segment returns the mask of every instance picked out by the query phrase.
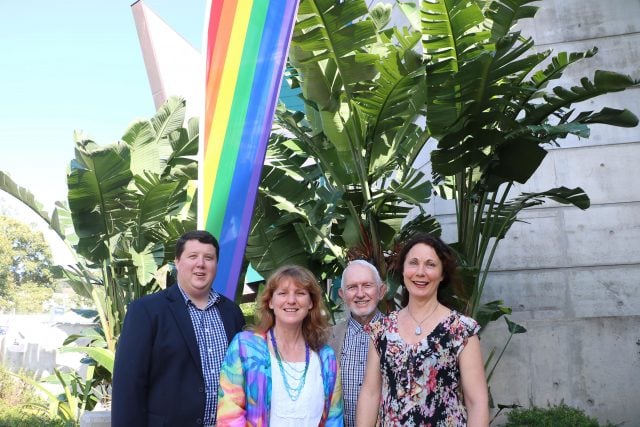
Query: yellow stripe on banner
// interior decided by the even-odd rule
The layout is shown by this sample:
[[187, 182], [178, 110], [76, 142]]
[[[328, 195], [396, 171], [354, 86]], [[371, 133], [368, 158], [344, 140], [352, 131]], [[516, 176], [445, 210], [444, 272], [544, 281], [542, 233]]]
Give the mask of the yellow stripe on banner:
[[245, 40], [254, 0], [243, 0], [236, 11], [234, 23], [232, 30], [226, 60], [223, 68], [219, 94], [216, 102], [215, 114], [211, 121], [211, 125], [205, 158], [205, 168], [206, 174], [204, 184], [204, 210], [206, 219], [209, 212], [217, 175], [227, 129], [230, 125], [229, 120], [236, 85], [243, 83], [237, 81]]

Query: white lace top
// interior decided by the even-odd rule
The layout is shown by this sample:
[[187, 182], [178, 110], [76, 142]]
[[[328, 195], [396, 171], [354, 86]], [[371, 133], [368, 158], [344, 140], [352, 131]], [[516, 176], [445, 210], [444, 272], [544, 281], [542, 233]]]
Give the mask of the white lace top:
[[[271, 363], [272, 387], [270, 423], [270, 427], [316, 427], [320, 422], [324, 408], [323, 389], [320, 361], [316, 352], [311, 351], [309, 366], [304, 385], [297, 400], [293, 401], [287, 392], [276, 357], [270, 353]], [[283, 368], [292, 375], [287, 376], [287, 380], [290, 387], [296, 388], [299, 384], [293, 378], [300, 378], [306, 362], [283, 362]]]

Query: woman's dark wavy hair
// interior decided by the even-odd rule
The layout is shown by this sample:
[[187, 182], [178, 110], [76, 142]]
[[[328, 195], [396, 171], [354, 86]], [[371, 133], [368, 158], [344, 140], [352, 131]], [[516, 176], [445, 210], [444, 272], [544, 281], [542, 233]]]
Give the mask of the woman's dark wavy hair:
[[461, 291], [462, 284], [457, 269], [457, 260], [455, 252], [445, 243], [439, 237], [425, 233], [420, 233], [413, 236], [403, 244], [395, 262], [394, 271], [396, 278], [402, 287], [401, 306], [404, 307], [408, 304], [409, 295], [403, 280], [404, 263], [411, 248], [417, 244], [424, 244], [433, 248], [442, 264], [443, 272], [443, 279], [440, 284], [438, 290], [438, 301], [450, 308], [455, 305], [453, 299], [452, 293], [456, 293]]
[[327, 310], [324, 303], [322, 290], [317, 280], [311, 271], [303, 267], [295, 265], [284, 265], [271, 274], [261, 295], [258, 300], [256, 314], [259, 321], [253, 330], [265, 334], [275, 323], [274, 311], [268, 306], [281, 281], [288, 278], [292, 280], [295, 284], [308, 291], [312, 302], [313, 306], [303, 321], [302, 332], [305, 340], [314, 351], [319, 351], [322, 346], [327, 343], [329, 331], [329, 324], [327, 316]]

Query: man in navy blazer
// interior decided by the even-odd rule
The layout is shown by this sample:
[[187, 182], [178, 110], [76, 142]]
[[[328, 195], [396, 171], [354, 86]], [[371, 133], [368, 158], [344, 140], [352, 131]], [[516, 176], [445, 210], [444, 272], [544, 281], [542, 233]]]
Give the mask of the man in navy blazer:
[[245, 325], [244, 317], [236, 304], [213, 290], [212, 285], [217, 269], [219, 246], [215, 238], [207, 231], [192, 231], [183, 235], [176, 244], [176, 256], [177, 284], [159, 292], [140, 298], [129, 305], [117, 348], [114, 368], [112, 396], [112, 427], [173, 426], [215, 426], [220, 365], [230, 341]]

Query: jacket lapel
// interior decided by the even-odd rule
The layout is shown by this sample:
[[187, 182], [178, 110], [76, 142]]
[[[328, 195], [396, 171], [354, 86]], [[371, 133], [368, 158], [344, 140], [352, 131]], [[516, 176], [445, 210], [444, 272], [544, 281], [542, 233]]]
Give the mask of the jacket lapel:
[[332, 338], [335, 350], [336, 356], [339, 360], [341, 357], [348, 324], [349, 320], [349, 316], [348, 318], [340, 323], [338, 323], [334, 330], [334, 335]]
[[186, 343], [194, 362], [200, 371], [202, 371], [201, 359], [191, 318], [183, 297], [176, 283], [168, 289], [167, 297], [170, 301], [169, 306], [178, 327]]

